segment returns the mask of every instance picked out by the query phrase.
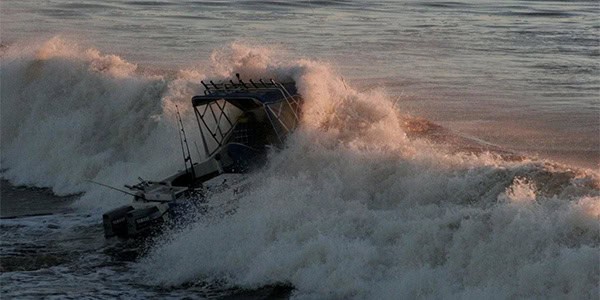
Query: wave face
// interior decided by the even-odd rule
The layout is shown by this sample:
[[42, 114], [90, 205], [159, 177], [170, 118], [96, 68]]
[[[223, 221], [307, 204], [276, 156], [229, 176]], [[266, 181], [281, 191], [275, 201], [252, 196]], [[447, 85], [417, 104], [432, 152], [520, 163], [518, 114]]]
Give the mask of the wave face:
[[[290, 139], [286, 149], [272, 156], [266, 168], [248, 176], [252, 186], [237, 200], [234, 214], [223, 217], [202, 216], [188, 228], [166, 234], [138, 266], [151, 282], [168, 286], [197, 282], [216, 281], [251, 289], [275, 283], [286, 283], [295, 287], [294, 298], [357, 298], [380, 299], [415, 298], [481, 298], [552, 297], [595, 298], [598, 294], [600, 236], [598, 230], [600, 214], [600, 198], [598, 174], [575, 170], [556, 164], [524, 158], [507, 159], [489, 152], [456, 151], [456, 147], [435, 143], [436, 136], [410, 138], [414, 130], [394, 108], [394, 101], [381, 90], [358, 92], [344, 82], [327, 64], [309, 60], [281, 60], [264, 49], [236, 45], [212, 55], [224, 77], [235, 72], [294, 78], [306, 102], [301, 126]], [[228, 201], [232, 195], [221, 195], [210, 201]], [[235, 55], [244, 48], [247, 55]]]
[[183, 167], [175, 117], [175, 105], [179, 105], [188, 123], [193, 119], [189, 108], [190, 96], [199, 91], [194, 81], [202, 76], [198, 73], [182, 71], [169, 75], [158, 75], [145, 71], [115, 55], [105, 55], [94, 49], [85, 49], [59, 38], [54, 38], [44, 43], [32, 46], [11, 45], [2, 56], [2, 62], [0, 66], [2, 110], [2, 157], [3, 177], [15, 184], [44, 187], [49, 187], [58, 195], [88, 192], [82, 197], [81, 204], [107, 208], [129, 197], [90, 184], [85, 180], [94, 180], [117, 186], [139, 177], [166, 175], [173, 172], [174, 166]]
[[[417, 122], [397, 112], [393, 100], [383, 90], [355, 91], [325, 62], [291, 58], [270, 48], [235, 44], [214, 51], [204, 70], [145, 70], [114, 55], [107, 55], [55, 38], [40, 45], [26, 46], [15, 44], [3, 50], [0, 73], [2, 85], [2, 176], [16, 184], [51, 187], [56, 194], [84, 193], [78, 204], [109, 209], [129, 198], [86, 183], [86, 178], [118, 186], [138, 176], [155, 178], [172, 173], [182, 163], [175, 119], [176, 105], [182, 113], [192, 146], [197, 133], [189, 103], [190, 96], [202, 92], [198, 81], [204, 77], [227, 78], [238, 72], [249, 78], [258, 77], [295, 80], [306, 101], [302, 123], [282, 152], [273, 153], [266, 168], [249, 176], [250, 188], [235, 201], [235, 213], [224, 217], [205, 215], [185, 229], [167, 233], [136, 267], [152, 283], [169, 286], [196, 282], [215, 281], [238, 287], [254, 288], [276, 283], [292, 284], [295, 298], [473, 298], [552, 297], [593, 298], [598, 295], [600, 235], [600, 192], [598, 174], [547, 162], [502, 155], [474, 147], [424, 122]], [[210, 200], [215, 202], [231, 200], [231, 194], [221, 194]]]

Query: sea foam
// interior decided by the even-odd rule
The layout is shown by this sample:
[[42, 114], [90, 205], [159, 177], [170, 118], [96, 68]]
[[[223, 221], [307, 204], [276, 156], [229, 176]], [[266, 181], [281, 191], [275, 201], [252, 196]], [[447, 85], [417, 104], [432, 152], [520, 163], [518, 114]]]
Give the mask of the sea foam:
[[202, 74], [188, 70], [159, 75], [143, 70], [115, 55], [105, 55], [94, 49], [86, 49], [57, 37], [38, 45], [31, 46], [13, 45], [2, 57], [0, 68], [2, 117], [2, 176], [15, 184], [52, 188], [54, 193], [61, 195], [85, 192], [79, 204], [108, 208], [124, 201], [129, 197], [91, 184], [86, 180], [93, 180], [116, 186], [122, 186], [138, 177], [151, 178], [168, 175], [178, 168], [183, 168], [175, 119], [176, 105], [180, 107], [188, 128], [194, 129], [190, 103], [191, 95], [200, 92], [198, 87]]
[[[235, 287], [252, 288], [279, 283], [293, 285], [293, 298], [317, 299], [475, 298], [551, 297], [594, 298], [598, 295], [600, 235], [598, 231], [600, 199], [597, 173], [521, 157], [505, 158], [495, 153], [450, 150], [456, 148], [435, 143], [431, 138], [409, 138], [403, 116], [394, 109], [394, 101], [381, 90], [359, 92], [350, 86], [326, 63], [304, 59], [280, 61], [260, 49], [236, 45], [227, 50], [229, 68], [222, 76], [244, 71], [245, 64], [257, 75], [294, 78], [305, 101], [302, 123], [283, 150], [273, 154], [266, 168], [249, 175], [252, 185], [236, 202], [235, 213], [224, 217], [199, 216], [198, 221], [185, 229], [166, 233], [138, 266], [151, 282], [166, 285], [221, 280]], [[232, 200], [219, 195], [212, 202]]]
[[[117, 56], [104, 54], [55, 38], [36, 46], [11, 45], [3, 54], [0, 67], [2, 112], [2, 176], [15, 184], [51, 187], [56, 194], [84, 193], [78, 204], [106, 208], [128, 201], [128, 197], [87, 183], [89, 179], [118, 186], [140, 176], [151, 179], [160, 178], [183, 166], [175, 121], [176, 107], [182, 112], [192, 146], [198, 136], [189, 102], [191, 96], [202, 92], [199, 80], [227, 78], [239, 72], [245, 78], [265, 77], [280, 80], [294, 79], [305, 100], [301, 125], [280, 152], [271, 153], [267, 166], [247, 176], [251, 186], [233, 202], [235, 214], [200, 215], [196, 223], [161, 236], [145, 258], [137, 264], [138, 271], [147, 275], [147, 283], [170, 285], [216, 280], [235, 287], [254, 288], [281, 282], [294, 286], [293, 298], [359, 298], [382, 299], [413, 298], [488, 298], [543, 297], [598, 298], [600, 191], [597, 173], [523, 157], [511, 158], [495, 153], [436, 142], [436, 136], [414, 137], [404, 115], [395, 109], [394, 100], [382, 90], [357, 91], [343, 80], [333, 67], [322, 61], [292, 58], [276, 49], [235, 43], [214, 51], [203, 67], [187, 70], [159, 71], [144, 69]], [[230, 201], [233, 196], [225, 193], [209, 199], [212, 203]]]

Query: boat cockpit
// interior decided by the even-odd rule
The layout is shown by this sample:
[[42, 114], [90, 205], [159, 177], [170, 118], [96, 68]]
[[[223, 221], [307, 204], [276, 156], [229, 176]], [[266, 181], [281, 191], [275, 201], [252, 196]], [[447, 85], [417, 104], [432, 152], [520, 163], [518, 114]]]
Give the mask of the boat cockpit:
[[244, 82], [237, 76], [238, 82], [220, 83], [209, 82], [209, 84], [202, 82], [205, 88], [204, 95], [192, 97], [192, 104], [199, 129], [204, 151], [204, 160], [199, 163], [193, 163], [181, 117], [177, 114], [180, 127], [180, 138], [186, 170], [180, 170], [171, 176], [160, 181], [150, 181], [144, 180], [133, 186], [126, 186], [134, 197], [132, 204], [119, 207], [103, 214], [103, 222], [106, 237], [118, 236], [125, 238], [139, 236], [153, 231], [169, 220], [179, 221], [190, 206], [196, 205], [192, 199], [203, 199], [205, 191], [215, 187], [227, 186], [226, 181], [265, 163], [269, 149], [282, 147], [287, 136], [298, 126], [302, 98], [298, 93], [294, 82], [280, 83], [273, 80], [266, 82], [264, 80]]

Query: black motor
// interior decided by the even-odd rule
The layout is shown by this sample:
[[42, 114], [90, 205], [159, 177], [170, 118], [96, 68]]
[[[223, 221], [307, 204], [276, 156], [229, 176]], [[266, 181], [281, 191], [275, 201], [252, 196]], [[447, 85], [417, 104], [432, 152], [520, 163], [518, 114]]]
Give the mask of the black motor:
[[155, 205], [150, 207], [137, 209], [127, 212], [126, 218], [126, 222], [127, 230], [128, 237], [133, 237], [142, 234], [144, 234], [153, 229], [158, 229], [159, 225], [164, 222], [163, 215], [159, 209]]
[[128, 205], [126, 206], [122, 206], [118, 208], [112, 210], [104, 214], [103, 215], [103, 222], [105, 237], [107, 238], [115, 236], [123, 237], [127, 237], [127, 213], [132, 210], [134, 210], [133, 206]]

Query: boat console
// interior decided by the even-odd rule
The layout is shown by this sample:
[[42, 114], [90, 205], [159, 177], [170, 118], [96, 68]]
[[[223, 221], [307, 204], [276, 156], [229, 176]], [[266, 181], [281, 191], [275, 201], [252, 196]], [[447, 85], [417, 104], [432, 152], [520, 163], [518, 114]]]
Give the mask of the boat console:
[[232, 80], [216, 83], [212, 81], [202, 83], [205, 89], [204, 94], [192, 97], [192, 104], [199, 129], [204, 153], [204, 161], [197, 163], [193, 163], [187, 142], [187, 138], [179, 113], [180, 137], [186, 170], [182, 170], [169, 177], [159, 181], [144, 181], [132, 186], [127, 186], [134, 198], [132, 203], [112, 210], [103, 215], [104, 232], [107, 238], [115, 236], [126, 238], [145, 235], [161, 228], [162, 224], [177, 222], [188, 208], [204, 201], [206, 189], [225, 184], [225, 174], [242, 174], [264, 165], [269, 149], [282, 147], [287, 137], [298, 126], [302, 100], [293, 81], [282, 83], [272, 80], [242, 81], [237, 74], [237, 83]]

